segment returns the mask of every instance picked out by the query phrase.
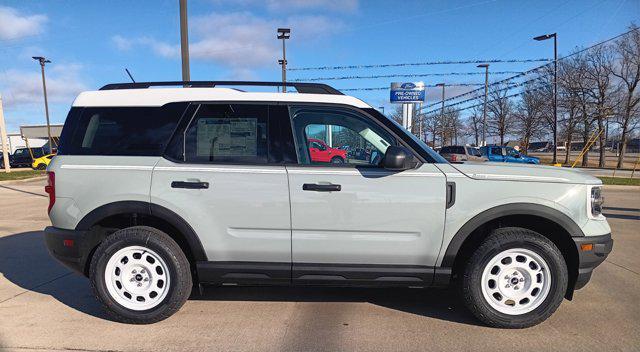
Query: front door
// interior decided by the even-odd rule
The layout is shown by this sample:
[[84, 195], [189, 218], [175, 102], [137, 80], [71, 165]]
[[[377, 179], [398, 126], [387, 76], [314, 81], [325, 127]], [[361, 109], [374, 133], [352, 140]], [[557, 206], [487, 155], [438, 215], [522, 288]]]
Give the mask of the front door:
[[269, 139], [280, 133], [271, 129], [269, 114], [270, 107], [263, 105], [233, 104], [201, 104], [192, 118], [187, 116], [188, 125], [176, 133], [168, 149], [167, 157], [160, 160], [154, 168], [151, 191], [151, 202], [169, 209], [182, 217], [193, 229], [201, 241], [208, 258], [208, 263], [197, 263], [200, 281], [220, 283], [243, 283], [264, 281], [290, 283], [291, 246], [290, 217], [288, 183], [285, 167], [273, 162], [272, 148]]
[[[401, 172], [388, 171], [380, 166], [387, 147], [398, 143], [397, 137], [365, 114], [341, 108], [313, 107], [291, 108], [293, 133], [300, 164], [287, 167], [291, 199], [293, 283], [407, 284], [421, 286], [429, 284], [441, 245], [445, 214], [446, 177], [432, 164], [422, 164], [414, 169]], [[331, 128], [332, 146], [339, 147], [345, 145], [364, 151], [358, 156], [352, 155], [342, 165], [316, 161], [309, 153], [308, 140], [321, 139], [328, 135], [326, 128]]]

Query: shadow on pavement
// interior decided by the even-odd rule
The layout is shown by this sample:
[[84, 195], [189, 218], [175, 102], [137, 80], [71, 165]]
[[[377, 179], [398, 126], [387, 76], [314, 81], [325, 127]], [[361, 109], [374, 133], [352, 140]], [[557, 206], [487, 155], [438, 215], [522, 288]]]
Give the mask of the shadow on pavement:
[[[50, 256], [44, 244], [43, 231], [33, 231], [0, 237], [0, 271], [6, 279], [25, 290], [36, 292], [52, 296], [65, 305], [82, 312], [97, 317], [110, 320], [107, 315], [101, 308], [100, 304], [94, 297], [87, 279], [65, 268]], [[18, 291], [15, 295], [0, 297], [0, 303], [11, 299], [22, 293]]]
[[464, 307], [457, 292], [453, 289], [421, 289], [399, 288], [364, 288], [342, 287], [289, 287], [285, 286], [277, 287], [213, 287], [205, 286], [204, 295], [199, 295], [195, 290], [190, 299], [195, 300], [240, 301], [306, 302], [358, 302], [374, 304], [379, 306], [427, 317], [472, 325], [482, 325]]
[[[261, 301], [284, 302], [365, 302], [409, 313], [443, 320], [475, 325], [479, 324], [464, 307], [457, 294], [450, 289], [361, 288], [307, 287], [216, 287], [206, 286], [202, 296], [195, 289], [190, 299], [208, 301]], [[71, 308], [102, 319], [112, 320], [94, 297], [87, 279], [65, 268], [50, 256], [44, 244], [43, 232], [35, 231], [0, 237], [0, 271], [6, 279], [23, 289], [49, 295]], [[0, 297], [0, 303], [16, 297]]]

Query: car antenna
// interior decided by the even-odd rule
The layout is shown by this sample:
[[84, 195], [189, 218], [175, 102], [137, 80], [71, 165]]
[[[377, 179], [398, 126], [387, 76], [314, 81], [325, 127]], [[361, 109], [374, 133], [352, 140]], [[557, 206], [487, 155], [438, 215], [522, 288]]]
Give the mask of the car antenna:
[[136, 83], [129, 70], [127, 69], [129, 68], [125, 68], [125, 70], [129, 77], [133, 83]]

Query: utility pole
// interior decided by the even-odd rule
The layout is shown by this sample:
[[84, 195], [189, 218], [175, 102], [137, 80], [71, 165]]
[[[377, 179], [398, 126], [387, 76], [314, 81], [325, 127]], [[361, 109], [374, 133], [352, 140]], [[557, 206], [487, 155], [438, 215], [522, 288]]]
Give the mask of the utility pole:
[[286, 93], [286, 67], [287, 63], [286, 56], [286, 48], [285, 41], [290, 38], [290, 28], [277, 28], [277, 39], [282, 39], [282, 59], [278, 61], [282, 68], [282, 79], [283, 85], [282, 89], [283, 93]]
[[6, 173], [10, 173], [10, 168], [8, 155], [9, 151], [9, 146], [7, 138], [6, 126], [3, 113], [2, 97], [0, 94], [0, 141], [2, 144], [2, 153], [4, 169]]
[[554, 69], [553, 96], [554, 94], [553, 101], [554, 120], [553, 127], [553, 142], [554, 146], [553, 153], [553, 159], [552, 163], [555, 164], [557, 163], [557, 80], [557, 33], [553, 33], [534, 37], [533, 39], [537, 41], [541, 41], [546, 40], [553, 38], [554, 40]]
[[180, 10], [180, 25], [181, 47], [182, 69], [182, 81], [190, 81], [189, 51], [188, 40], [188, 31], [187, 8], [187, 0], [180, 0], [179, 4]]
[[43, 88], [45, 108], [46, 119], [47, 127], [48, 139], [49, 149], [49, 153], [53, 153], [53, 148], [51, 132], [49, 115], [48, 102], [46, 86], [45, 73], [45, 63], [50, 63], [52, 62], [44, 57], [32, 57], [33, 59], [38, 61], [41, 67], [41, 71]]
[[440, 84], [436, 84], [436, 86], [441, 86], [442, 88], [442, 96], [441, 115], [441, 119], [442, 137], [441, 135], [442, 141], [442, 145], [444, 148], [445, 140], [445, 119], [444, 115], [445, 101], [445, 83], [438, 83]]
[[481, 64], [476, 66], [479, 68], [485, 68], [485, 82], [484, 99], [483, 108], [482, 137], [482, 141], [481, 146], [486, 146], [486, 119], [487, 107], [488, 85], [488, 72], [489, 64]]

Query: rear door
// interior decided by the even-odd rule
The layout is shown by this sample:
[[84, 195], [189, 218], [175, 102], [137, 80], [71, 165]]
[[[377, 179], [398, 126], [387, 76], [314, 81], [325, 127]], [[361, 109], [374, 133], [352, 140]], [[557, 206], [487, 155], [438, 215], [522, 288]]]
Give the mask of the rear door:
[[444, 221], [446, 178], [433, 164], [423, 164], [411, 170], [396, 173], [380, 167], [381, 157], [362, 159], [348, 158], [344, 164], [316, 162], [309, 155], [307, 141], [311, 138], [319, 139], [331, 134], [334, 147], [345, 145], [365, 150], [369, 154], [383, 156], [388, 146], [398, 144], [397, 137], [363, 113], [339, 107], [301, 106], [291, 108], [293, 132], [299, 164], [287, 166], [290, 188], [291, 207], [293, 283], [370, 284], [409, 284], [418, 286], [430, 284], [436, 259], [441, 245]]
[[290, 283], [291, 243], [289, 196], [286, 169], [275, 154], [279, 131], [271, 121], [273, 113], [285, 107], [249, 104], [211, 103], [197, 106], [175, 134], [164, 158], [154, 168], [150, 202], [170, 209], [188, 222], [199, 237], [209, 261], [197, 264], [201, 281], [221, 283], [242, 283], [268, 280], [273, 283]]

